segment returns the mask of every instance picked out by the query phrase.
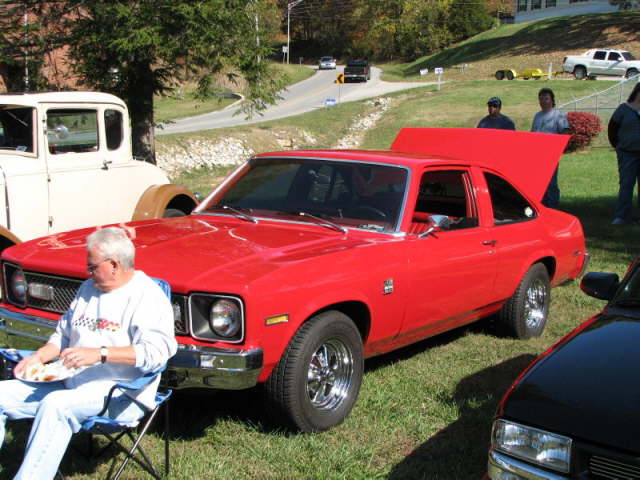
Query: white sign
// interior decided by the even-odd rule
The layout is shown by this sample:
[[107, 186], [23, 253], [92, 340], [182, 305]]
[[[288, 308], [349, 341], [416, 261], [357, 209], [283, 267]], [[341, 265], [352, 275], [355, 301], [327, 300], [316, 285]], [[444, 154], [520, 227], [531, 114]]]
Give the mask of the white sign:
[[284, 53], [288, 53], [288, 48], [285, 44], [283, 47], [282, 45], [282, 52]]
[[336, 103], [336, 99], [332, 98], [326, 98], [324, 104], [325, 102], [325, 106], [328, 107], [335, 106], [337, 102]]
[[428, 68], [423, 68], [425, 69], [420, 69], [419, 72], [421, 76], [428, 74]]
[[441, 67], [437, 67], [434, 69], [434, 73], [437, 75], [442, 75], [444, 73], [444, 69]]

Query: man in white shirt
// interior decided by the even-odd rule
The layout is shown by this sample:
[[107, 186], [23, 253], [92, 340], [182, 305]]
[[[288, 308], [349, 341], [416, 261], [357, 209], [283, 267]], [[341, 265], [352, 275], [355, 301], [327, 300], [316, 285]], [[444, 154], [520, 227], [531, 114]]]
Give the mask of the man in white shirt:
[[[72, 435], [79, 430], [83, 421], [101, 410], [109, 390], [115, 382], [133, 380], [148, 372], [161, 368], [178, 349], [174, 334], [172, 307], [168, 298], [157, 284], [143, 272], [134, 270], [135, 247], [123, 229], [111, 227], [96, 231], [87, 237], [87, 270], [91, 277], [81, 285], [69, 309], [61, 318], [54, 333], [46, 344], [30, 356], [22, 360], [15, 368], [15, 376], [21, 376], [34, 366], [46, 363], [58, 357], [64, 360], [64, 366], [74, 370], [76, 374], [62, 381], [35, 384], [18, 380], [0, 381], [0, 446], [4, 438], [6, 419], [34, 418], [22, 465], [14, 479], [53, 479]], [[110, 413], [113, 417], [135, 420], [141, 416], [142, 408], [121, 395]], [[146, 405], [151, 405], [158, 385], [159, 379], [137, 393], [137, 400]]]
[[[535, 114], [532, 124], [531, 132], [537, 132], [559, 134], [570, 134], [570, 127], [567, 118], [563, 113], [555, 108], [555, 99], [554, 92], [549, 88], [542, 88], [538, 94], [539, 103], [541, 110]], [[560, 192], [558, 184], [558, 168], [556, 168], [546, 191], [541, 202], [546, 206], [552, 208], [558, 208], [560, 199]]]

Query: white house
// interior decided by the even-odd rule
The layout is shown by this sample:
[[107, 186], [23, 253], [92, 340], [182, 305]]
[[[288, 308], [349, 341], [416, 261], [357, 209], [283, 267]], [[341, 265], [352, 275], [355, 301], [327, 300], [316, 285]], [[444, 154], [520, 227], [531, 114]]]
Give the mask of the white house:
[[[618, 6], [610, 4], [609, 0], [512, 0], [514, 16], [513, 21], [516, 23], [558, 16], [609, 12], [618, 10]], [[629, 0], [630, 6], [637, 6], [637, 0]]]

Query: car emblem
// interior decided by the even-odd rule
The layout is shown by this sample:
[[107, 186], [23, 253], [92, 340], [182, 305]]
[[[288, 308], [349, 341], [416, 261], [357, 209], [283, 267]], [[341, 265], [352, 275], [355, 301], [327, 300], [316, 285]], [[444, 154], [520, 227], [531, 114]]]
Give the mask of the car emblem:
[[386, 279], [388, 280], [384, 280], [383, 293], [385, 295], [393, 293], [393, 288], [394, 290], [393, 283], [393, 279]]

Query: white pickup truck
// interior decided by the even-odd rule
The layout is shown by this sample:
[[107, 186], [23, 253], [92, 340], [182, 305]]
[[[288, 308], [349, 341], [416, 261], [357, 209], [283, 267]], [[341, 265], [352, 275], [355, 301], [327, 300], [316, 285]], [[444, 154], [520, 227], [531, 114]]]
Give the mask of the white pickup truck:
[[72, 229], [96, 225], [187, 214], [196, 206], [196, 200], [193, 194], [182, 187], [170, 183], [165, 173], [154, 165], [134, 159], [132, 155], [129, 116], [125, 103], [113, 95], [94, 92], [50, 92], [46, 93], [0, 94], [0, 250], [29, 239]]
[[573, 73], [576, 79], [583, 79], [600, 75], [623, 76], [628, 78], [637, 75], [640, 71], [640, 62], [630, 52], [621, 50], [599, 49], [591, 49], [581, 55], [574, 55], [565, 57], [563, 61], [563, 72]]

